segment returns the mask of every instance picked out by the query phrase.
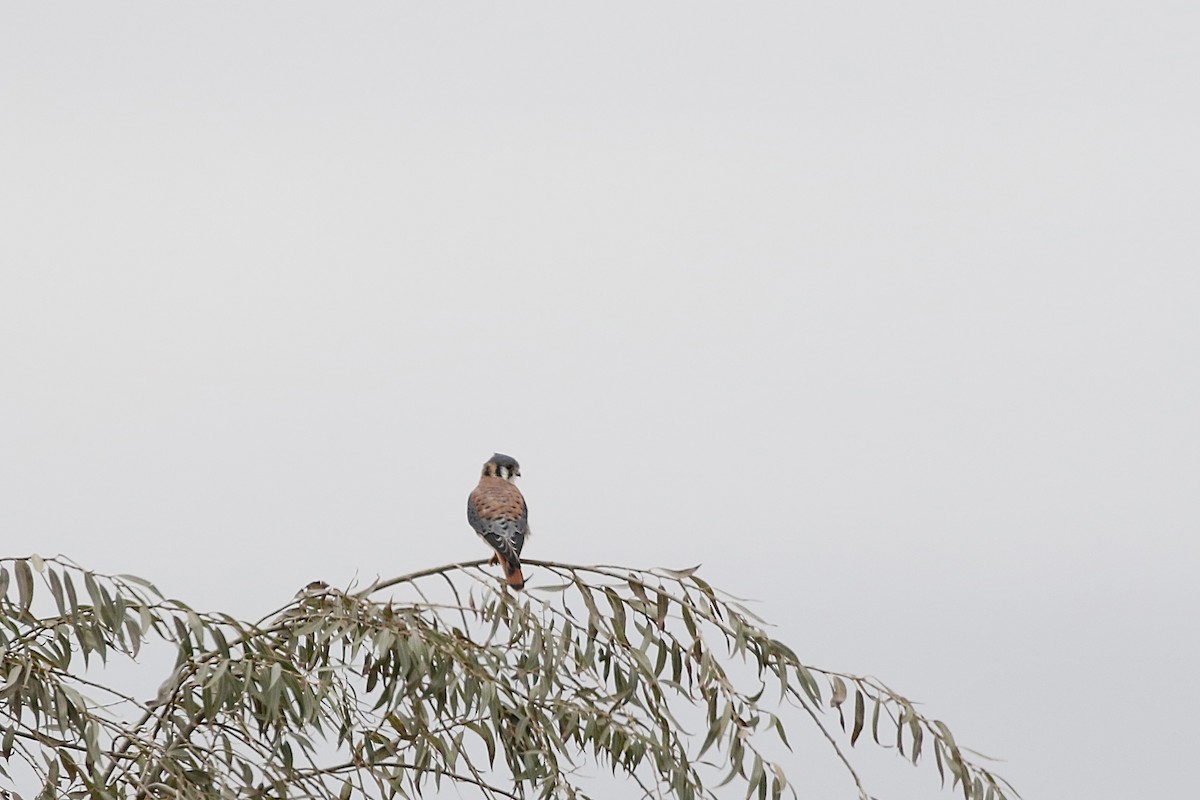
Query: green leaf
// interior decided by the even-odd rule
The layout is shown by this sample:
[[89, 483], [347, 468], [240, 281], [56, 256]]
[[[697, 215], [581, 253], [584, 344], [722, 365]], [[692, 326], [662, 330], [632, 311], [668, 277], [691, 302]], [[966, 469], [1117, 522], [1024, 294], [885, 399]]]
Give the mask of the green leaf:
[[708, 599], [712, 605], [714, 612], [719, 617], [721, 616], [720, 605], [712, 588], [707, 582], [691, 573], [688, 576], [693, 584], [697, 586]]
[[658, 628], [661, 630], [665, 628], [665, 621], [667, 617], [669, 609], [670, 597], [666, 592], [658, 591], [656, 595], [655, 621]]
[[644, 586], [641, 582], [630, 576], [627, 580], [628, 585], [635, 596], [648, 606], [653, 606], [645, 590]]
[[681, 612], [684, 622], [689, 634], [694, 640], [698, 640], [698, 628], [694, 619], [693, 615], [687, 606], [681, 606]]
[[748, 786], [747, 797], [750, 797], [758, 788], [761, 782], [765, 780], [765, 775], [764, 764], [761, 756], [756, 755], [754, 761], [748, 781]]
[[470, 722], [466, 725], [485, 743], [488, 753], [489, 765], [494, 766], [495, 762], [496, 748], [496, 742], [491, 729], [485, 724], [478, 722]]
[[793, 750], [787, 738], [784, 726], [781, 720], [776, 715], [771, 715], [771, 722], [768, 727], [774, 727], [781, 741], [789, 751]]
[[957, 747], [953, 736], [950, 730], [946, 724], [940, 720], [934, 720], [932, 723], [937, 729], [950, 748], [955, 749]]
[[704, 741], [698, 753], [698, 757], [703, 757], [704, 753], [714, 744], [723, 731], [723, 722], [720, 718], [710, 724], [708, 732]]
[[79, 616], [77, 593], [70, 572], [65, 570], [62, 577], [72, 618], [77, 620]]
[[28, 611], [32, 603], [34, 587], [32, 573], [28, 562], [24, 560], [17, 560], [14, 564], [14, 570], [16, 574], [19, 594], [19, 607], [22, 612]]
[[529, 590], [543, 593], [560, 593], [573, 586], [571, 583], [565, 583], [561, 584], [558, 584], [546, 586], [533, 586], [529, 587]]
[[820, 690], [818, 684], [808, 668], [797, 660], [792, 663], [797, 675], [800, 679], [801, 686], [812, 703], [819, 705], [821, 701]]
[[9, 662], [8, 669], [3, 685], [0, 685], [0, 696], [4, 696], [11, 689], [17, 685], [21, 680], [23, 675], [29, 672], [31, 666], [28, 662], [22, 663], [15, 663]]
[[830, 706], [838, 709], [847, 697], [847, 686], [841, 677], [834, 675], [832, 680], [833, 686], [833, 692], [830, 701]]
[[911, 757], [913, 765], [917, 764], [921, 751], [923, 739], [923, 730], [918, 719], [914, 716], [909, 722], [909, 726], [913, 741], [913, 747]]
[[93, 574], [89, 571], [84, 573], [85, 587], [92, 602], [93, 607], [99, 611], [105, 606], [104, 602], [97, 583]]
[[630, 646], [626, 631], [626, 616], [624, 604], [615, 591], [610, 588], [606, 587], [604, 591], [613, 613], [612, 621], [611, 625], [614, 633], [620, 643], [626, 647]]
[[678, 579], [683, 579], [693, 574], [700, 568], [701, 564], [698, 564], [692, 567], [677, 570], [666, 568], [659, 568], [664, 572]]
[[855, 701], [855, 714], [851, 737], [851, 744], [853, 747], [863, 730], [865, 719], [865, 702], [862, 690], [856, 690]]
[[130, 574], [121, 574], [115, 577], [120, 579], [143, 587], [151, 591], [156, 596], [161, 598], [162, 594], [153, 583], [138, 576]]
[[46, 573], [48, 582], [58, 610], [60, 615], [66, 616], [67, 612], [67, 608], [61, 582], [55, 570], [51, 569]]
[[879, 726], [881, 707], [881, 701], [876, 697], [874, 704], [872, 719], [872, 732], [875, 743], [882, 746], [882, 743], [879, 738]]

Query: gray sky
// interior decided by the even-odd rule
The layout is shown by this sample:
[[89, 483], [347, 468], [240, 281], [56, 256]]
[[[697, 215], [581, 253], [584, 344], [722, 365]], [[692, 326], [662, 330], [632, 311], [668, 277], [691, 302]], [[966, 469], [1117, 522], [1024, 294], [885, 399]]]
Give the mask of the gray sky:
[[[713, 584], [762, 601], [758, 609], [809, 662], [879, 676], [990, 756], [1027, 797], [1175, 797], [1193, 792], [1198, 702], [1186, 681], [1198, 661], [1200, 440], [1200, 109], [1200, 10], [1188, 3], [497, 4], [71, 3], [0, 5], [0, 523], [6, 555], [65, 553], [98, 571], [141, 573], [195, 606], [258, 615], [317, 577], [337, 584], [485, 555], [464, 519], [465, 495], [495, 449], [521, 459], [534, 530], [530, 557], [649, 566], [703, 565]], [[871, 790], [889, 800], [937, 796], [935, 772], [860, 752]], [[803, 788], [850, 798], [853, 790], [820, 751], [800, 753], [789, 770]]]

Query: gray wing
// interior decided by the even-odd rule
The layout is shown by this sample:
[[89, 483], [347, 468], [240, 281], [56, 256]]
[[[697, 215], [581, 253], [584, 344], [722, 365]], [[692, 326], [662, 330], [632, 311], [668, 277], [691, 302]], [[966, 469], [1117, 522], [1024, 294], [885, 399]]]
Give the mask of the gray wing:
[[519, 567], [519, 557], [529, 532], [527, 511], [516, 518], [506, 518], [484, 519], [478, 512], [473, 503], [469, 501], [467, 507], [468, 520], [472, 528], [500, 555], [514, 566]]

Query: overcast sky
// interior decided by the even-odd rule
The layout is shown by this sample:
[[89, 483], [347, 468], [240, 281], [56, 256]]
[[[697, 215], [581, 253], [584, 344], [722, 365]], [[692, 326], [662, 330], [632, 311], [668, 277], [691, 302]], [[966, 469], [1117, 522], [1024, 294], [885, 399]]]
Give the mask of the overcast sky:
[[[465, 497], [493, 450], [519, 458], [534, 531], [526, 554], [559, 561], [677, 567], [702, 562], [705, 578], [757, 605], [805, 660], [877, 676], [952, 725], [960, 741], [994, 756], [1026, 798], [1184, 797], [1195, 792], [1200, 532], [1200, 14], [1195, 3], [1027, 2], [917, 3], [4, 3], [0, 9], [0, 527], [4, 556], [64, 553], [97, 571], [141, 573], [195, 606], [257, 617], [317, 577], [340, 585], [486, 554], [464, 520]], [[886, 800], [937, 797], [936, 771], [862, 753], [870, 789]], [[825, 752], [802, 752], [788, 768], [805, 794], [854, 796]]]

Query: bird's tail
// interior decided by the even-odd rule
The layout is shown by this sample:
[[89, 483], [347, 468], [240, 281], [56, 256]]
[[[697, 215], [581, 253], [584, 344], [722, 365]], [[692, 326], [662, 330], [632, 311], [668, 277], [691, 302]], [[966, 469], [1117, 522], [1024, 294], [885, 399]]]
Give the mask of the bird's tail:
[[507, 584], [515, 590], [524, 590], [525, 582], [520, 563], [516, 558], [507, 558], [501, 557], [500, 562], [505, 574]]

